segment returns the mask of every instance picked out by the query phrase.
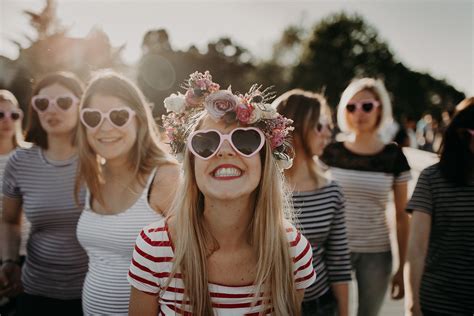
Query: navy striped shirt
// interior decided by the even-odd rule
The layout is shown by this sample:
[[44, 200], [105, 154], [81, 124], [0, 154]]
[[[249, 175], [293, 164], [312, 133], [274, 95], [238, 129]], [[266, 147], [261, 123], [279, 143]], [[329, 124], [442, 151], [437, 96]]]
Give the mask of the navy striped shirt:
[[422, 308], [427, 310], [451, 315], [468, 314], [474, 314], [474, 181], [465, 186], [459, 186], [447, 181], [441, 174], [437, 163], [422, 171], [419, 178], [413, 195], [407, 207], [408, 212], [417, 211], [426, 213], [432, 217], [431, 231], [423, 276], [420, 289], [420, 300]]
[[[78, 160], [77, 156], [65, 161], [52, 161], [46, 158], [39, 147], [35, 146], [28, 149], [18, 149], [10, 158], [4, 171], [3, 194], [8, 197], [22, 199], [24, 212], [31, 225], [30, 237], [27, 244], [27, 258], [22, 270], [22, 281], [25, 293], [59, 299], [80, 299], [84, 278], [87, 271], [88, 261], [87, 255], [76, 239], [76, 227], [83, 205], [77, 207], [74, 197], [74, 185]], [[79, 199], [84, 200], [84, 189]]]
[[316, 281], [311, 286], [306, 289], [304, 301], [309, 301], [314, 300], [327, 292], [330, 288], [331, 283], [349, 282], [351, 279], [351, 274], [350, 253], [347, 240], [344, 213], [344, 198], [340, 187], [332, 180], [328, 185], [316, 190], [304, 192], [293, 192], [293, 204], [298, 218], [299, 228], [311, 244], [313, 252], [313, 266], [317, 275]]

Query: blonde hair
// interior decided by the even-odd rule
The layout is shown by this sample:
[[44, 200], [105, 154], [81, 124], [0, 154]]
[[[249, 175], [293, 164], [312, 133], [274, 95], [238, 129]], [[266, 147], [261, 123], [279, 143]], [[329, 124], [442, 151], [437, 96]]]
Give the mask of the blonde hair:
[[[94, 76], [88, 85], [85, 91], [80, 105], [80, 109], [87, 107], [93, 95], [103, 95], [116, 97], [124, 101], [136, 113], [135, 117], [138, 121], [137, 136], [136, 140], [130, 152], [128, 161], [134, 175], [134, 177], [138, 178], [141, 184], [145, 184], [145, 177], [157, 166], [165, 164], [178, 164], [159, 147], [159, 138], [150, 107], [140, 90], [128, 79], [112, 71], [102, 71]], [[76, 181], [76, 200], [82, 183], [85, 182], [92, 196], [104, 206], [104, 200], [99, 187], [104, 183], [103, 169], [101, 163], [101, 159], [88, 143], [86, 135], [86, 127], [79, 123], [78, 133], [79, 157], [78, 175]]]
[[347, 88], [343, 92], [338, 106], [337, 117], [337, 123], [341, 131], [347, 133], [351, 132], [345, 115], [347, 103], [358, 93], [364, 90], [367, 90], [372, 92], [381, 104], [381, 116], [376, 127], [376, 131], [379, 131], [389, 123], [393, 121], [392, 110], [392, 106], [388, 92], [385, 87], [384, 83], [380, 79], [366, 78], [358, 79], [351, 82]]
[[[290, 254], [287, 234], [284, 225], [286, 220], [293, 221], [293, 209], [289, 203], [288, 194], [284, 189], [283, 177], [277, 166], [272, 154], [270, 146], [267, 142], [260, 154], [262, 162], [262, 174], [260, 182], [256, 190], [253, 219], [248, 228], [251, 244], [258, 259], [256, 279], [254, 283], [256, 287], [254, 302], [259, 299], [258, 295], [263, 292], [270, 299], [264, 301], [265, 307], [272, 308], [276, 315], [299, 315], [300, 310], [297, 301], [292, 259]], [[204, 206], [204, 197], [196, 184], [193, 155], [186, 148], [183, 161], [184, 179], [178, 192], [183, 192], [182, 198], [175, 199], [170, 213], [176, 217], [175, 226], [175, 255], [173, 269], [163, 293], [178, 270], [182, 273], [185, 286], [184, 300], [189, 300], [193, 309], [192, 314], [207, 316], [213, 315], [212, 306], [208, 286], [207, 257], [219, 247], [218, 242], [213, 237], [205, 226], [203, 218]], [[202, 121], [203, 114], [198, 121]], [[198, 122], [196, 129], [200, 128]]]
[[[12, 141], [14, 147], [22, 147], [25, 145], [22, 128], [22, 124], [21, 120], [19, 120], [15, 122], [15, 132], [13, 136]], [[9, 102], [15, 107], [21, 110], [18, 101], [14, 95], [14, 94], [7, 90], [1, 89], [0, 90], [0, 102]]]
[[[294, 89], [284, 93], [276, 99], [272, 104], [281, 115], [292, 120], [294, 129], [291, 133], [295, 146], [295, 154], [298, 155], [298, 150], [304, 154], [305, 162], [307, 164], [310, 175], [319, 186], [319, 180], [325, 177], [324, 171], [319, 164], [314, 162], [309, 143], [307, 140], [309, 132], [318, 124], [320, 117], [323, 113], [327, 116], [330, 124], [332, 123], [330, 109], [324, 97], [320, 94], [298, 89]], [[294, 166], [284, 172], [290, 177]]]

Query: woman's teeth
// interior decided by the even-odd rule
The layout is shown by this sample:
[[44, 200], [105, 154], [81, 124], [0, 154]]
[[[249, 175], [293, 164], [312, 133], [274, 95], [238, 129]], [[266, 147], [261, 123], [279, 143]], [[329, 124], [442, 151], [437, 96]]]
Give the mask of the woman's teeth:
[[240, 176], [242, 172], [239, 169], [235, 168], [220, 168], [216, 170], [214, 174], [215, 177], [233, 177]]

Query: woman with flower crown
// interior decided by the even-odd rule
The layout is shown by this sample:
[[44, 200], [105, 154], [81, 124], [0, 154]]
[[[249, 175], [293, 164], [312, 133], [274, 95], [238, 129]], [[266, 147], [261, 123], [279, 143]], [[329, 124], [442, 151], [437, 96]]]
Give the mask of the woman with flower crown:
[[177, 314], [210, 315], [299, 315], [304, 289], [314, 282], [316, 277], [312, 265], [312, 252], [308, 241], [291, 224], [291, 209], [284, 191], [281, 169], [291, 166], [290, 148], [286, 139], [292, 122], [279, 115], [268, 103], [268, 93], [254, 86], [244, 95], [235, 95], [229, 90], [219, 90], [219, 85], [213, 83], [210, 73], [193, 73], [189, 80], [186, 95], [173, 95], [165, 100], [165, 106], [173, 112], [164, 117], [164, 124], [170, 140], [170, 146], [174, 154], [183, 154], [184, 181], [179, 191], [183, 194], [174, 200], [170, 216], [144, 228], [138, 237], [129, 272], [129, 281], [132, 286], [129, 310], [130, 315], [173, 315]]

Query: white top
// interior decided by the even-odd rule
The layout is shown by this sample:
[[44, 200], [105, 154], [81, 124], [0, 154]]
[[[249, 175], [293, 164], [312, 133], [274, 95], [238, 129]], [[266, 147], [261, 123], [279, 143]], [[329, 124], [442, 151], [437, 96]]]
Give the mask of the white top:
[[130, 295], [130, 286], [127, 280], [127, 274], [132, 258], [133, 249], [136, 238], [144, 226], [163, 218], [160, 214], [153, 210], [148, 201], [148, 194], [156, 172], [156, 170], [150, 174], [147, 184], [138, 200], [126, 211], [112, 215], [102, 215], [94, 212], [91, 207], [90, 193], [87, 192], [85, 209], [80, 218], [77, 229], [78, 240], [89, 256], [89, 267], [84, 284], [82, 296], [83, 311], [85, 315], [127, 315]]
[[[19, 252], [21, 256], [26, 256], [26, 246], [29, 233], [30, 229], [30, 224], [26, 218], [24, 212], [22, 212], [21, 229], [21, 239], [20, 250]], [[9, 158], [14, 151], [4, 155], [0, 155], [0, 182], [3, 182], [3, 176], [5, 167]], [[0, 189], [0, 220], [3, 216], [3, 193]], [[0, 259], [2, 259], [2, 252], [1, 245], [4, 243], [0, 241]], [[0, 238], [2, 238], [4, 234], [0, 234]]]

